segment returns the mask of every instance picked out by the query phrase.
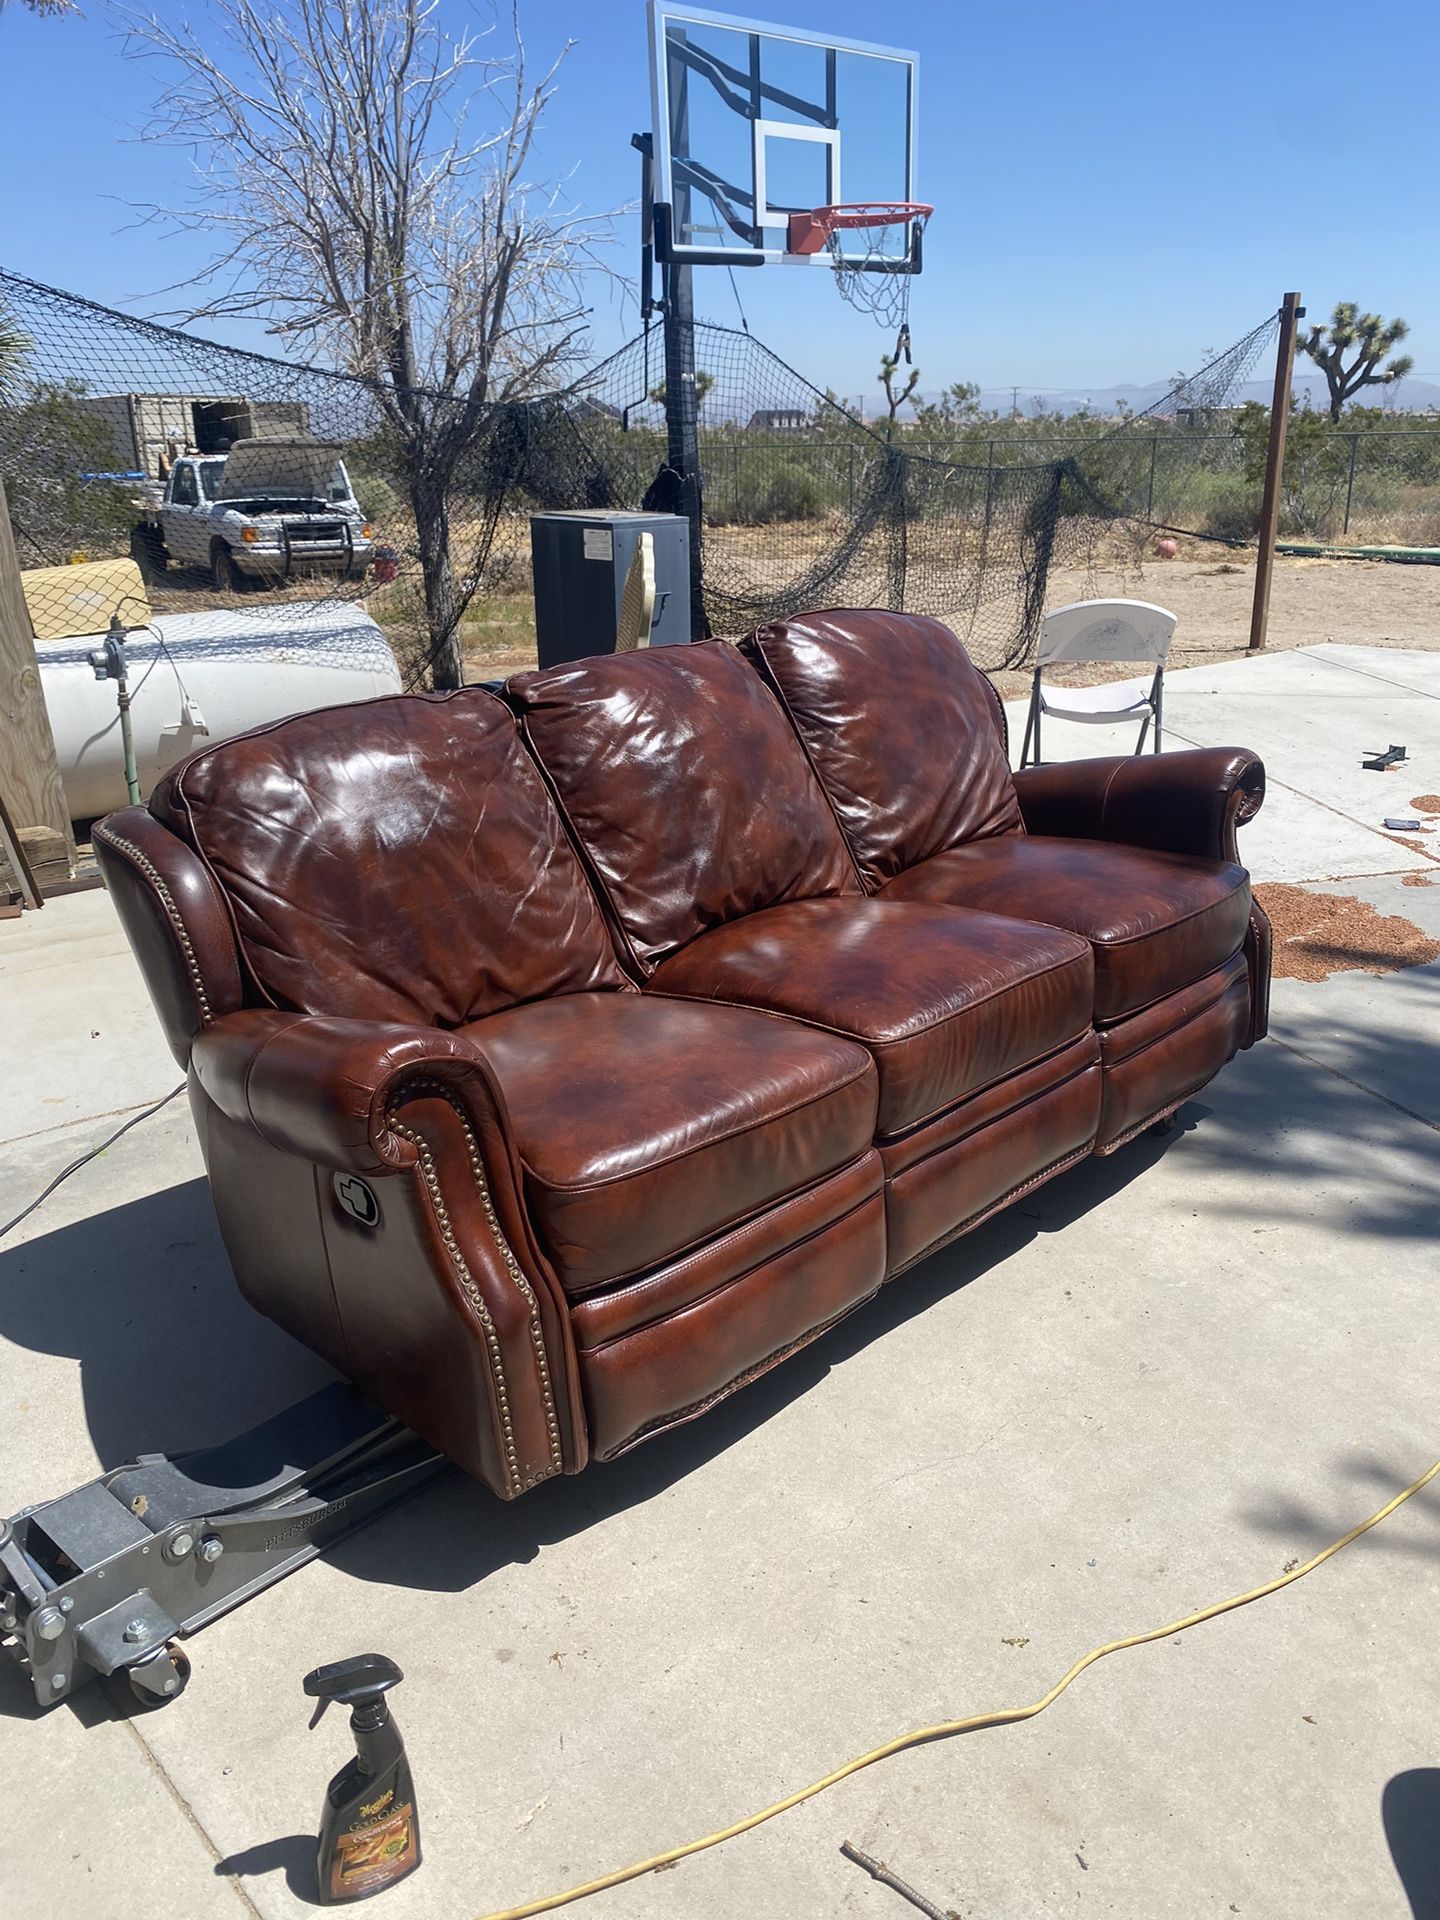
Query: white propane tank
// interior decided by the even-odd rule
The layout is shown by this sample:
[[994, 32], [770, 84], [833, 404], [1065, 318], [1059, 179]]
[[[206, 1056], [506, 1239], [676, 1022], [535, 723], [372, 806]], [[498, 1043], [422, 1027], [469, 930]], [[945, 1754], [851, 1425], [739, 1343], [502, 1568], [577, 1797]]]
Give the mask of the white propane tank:
[[[135, 750], [142, 797], [146, 797], [166, 770], [195, 748], [296, 713], [401, 692], [400, 676], [384, 633], [362, 608], [340, 599], [324, 602], [284, 603], [258, 610], [160, 614], [125, 637]], [[128, 804], [114, 681], [96, 681], [88, 654], [103, 644], [104, 633], [37, 642], [37, 659], [71, 819], [91, 819]]]

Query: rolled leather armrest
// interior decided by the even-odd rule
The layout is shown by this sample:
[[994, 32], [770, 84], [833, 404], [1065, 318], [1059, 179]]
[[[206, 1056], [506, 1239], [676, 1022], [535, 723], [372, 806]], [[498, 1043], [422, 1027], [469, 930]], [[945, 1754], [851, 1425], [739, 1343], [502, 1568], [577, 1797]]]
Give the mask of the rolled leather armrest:
[[[587, 1456], [583, 1408], [563, 1294], [538, 1249], [525, 1212], [502, 1096], [484, 1060], [453, 1033], [416, 1026], [253, 1009], [217, 1018], [196, 1036], [189, 1063], [208, 1101], [271, 1148], [346, 1174], [409, 1176], [369, 1233], [337, 1227], [334, 1207], [318, 1207], [322, 1239], [294, 1246], [286, 1226], [240, 1233], [247, 1298], [315, 1346], [297, 1306], [298, 1278], [322, 1276], [335, 1319], [336, 1363], [385, 1407], [507, 1500], [551, 1475], [581, 1467]], [[237, 1212], [234, 1188], [228, 1182], [220, 1220], [229, 1245]], [[265, 1208], [264, 1185], [252, 1183], [240, 1197], [240, 1207]]]
[[1237, 859], [1236, 829], [1257, 814], [1265, 794], [1265, 773], [1262, 761], [1248, 749], [1212, 748], [1154, 755], [1096, 758], [1030, 768], [1013, 776], [1026, 831], [1043, 836], [1104, 840], [1148, 849], [1233, 861]]
[[171, 1051], [182, 1068], [188, 1065], [194, 1035], [214, 1019], [239, 1010], [244, 1000], [240, 961], [224, 900], [208, 868], [188, 845], [138, 805], [110, 815], [92, 828], [92, 844], [100, 872], [137, 959]]
[[413, 1164], [415, 1151], [390, 1129], [386, 1111], [397, 1089], [411, 1077], [445, 1080], [476, 1120], [488, 1114], [503, 1122], [503, 1101], [480, 1055], [442, 1029], [268, 1010], [244, 1010], [213, 1022], [195, 1038], [190, 1061], [207, 1096], [232, 1120], [251, 1126], [271, 1145], [340, 1171], [365, 1174], [394, 1171]]

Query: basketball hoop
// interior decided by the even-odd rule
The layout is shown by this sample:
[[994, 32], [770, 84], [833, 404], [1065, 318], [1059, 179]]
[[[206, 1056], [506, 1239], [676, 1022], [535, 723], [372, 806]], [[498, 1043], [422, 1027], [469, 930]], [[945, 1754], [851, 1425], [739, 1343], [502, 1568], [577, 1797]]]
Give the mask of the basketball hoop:
[[[857, 310], [870, 313], [882, 325], [895, 326], [908, 335], [908, 307], [916, 243], [934, 209], [931, 205], [917, 202], [889, 201], [829, 205], [789, 216], [788, 243], [791, 254], [812, 255], [827, 247], [832, 255], [836, 285], [843, 298]], [[886, 250], [886, 234], [895, 227], [904, 228], [905, 252], [898, 258]], [[847, 249], [842, 235], [864, 234], [858, 255], [853, 245]]]

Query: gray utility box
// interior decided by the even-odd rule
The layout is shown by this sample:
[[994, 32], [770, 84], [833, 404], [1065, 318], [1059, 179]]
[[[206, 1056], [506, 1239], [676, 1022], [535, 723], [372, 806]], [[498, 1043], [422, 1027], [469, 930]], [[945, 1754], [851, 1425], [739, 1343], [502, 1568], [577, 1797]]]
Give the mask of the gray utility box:
[[682, 516], [630, 511], [543, 512], [530, 516], [538, 661], [541, 667], [614, 651], [622, 591], [641, 533], [653, 536], [656, 593], [650, 645], [687, 644], [690, 640], [689, 522]]

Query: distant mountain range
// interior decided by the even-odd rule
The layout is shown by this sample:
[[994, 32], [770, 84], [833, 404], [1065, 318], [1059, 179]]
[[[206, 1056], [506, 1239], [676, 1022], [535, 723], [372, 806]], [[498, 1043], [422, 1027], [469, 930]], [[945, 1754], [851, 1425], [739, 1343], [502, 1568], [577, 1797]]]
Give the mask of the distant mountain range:
[[[1027, 416], [1038, 411], [1072, 413], [1087, 409], [1103, 414], [1116, 413], [1122, 400], [1133, 413], [1140, 413], [1162, 400], [1172, 387], [1168, 379], [1145, 385], [1128, 384], [1111, 387], [1030, 393], [1022, 385], [1018, 390], [1018, 411]], [[1362, 390], [1356, 404], [1382, 405], [1398, 415], [1440, 409], [1440, 383], [1407, 377], [1392, 387], [1373, 386]], [[1297, 370], [1292, 387], [1302, 399], [1308, 394], [1312, 406], [1322, 411], [1328, 407], [1328, 395], [1323, 373]], [[1008, 416], [1016, 399], [1010, 388], [982, 391], [978, 401], [983, 411]], [[1269, 404], [1273, 379], [1264, 377], [1243, 382], [1232, 397], [1234, 405], [1251, 399]], [[939, 395], [924, 395], [925, 399], [937, 399]], [[874, 412], [867, 402], [867, 414]]]

